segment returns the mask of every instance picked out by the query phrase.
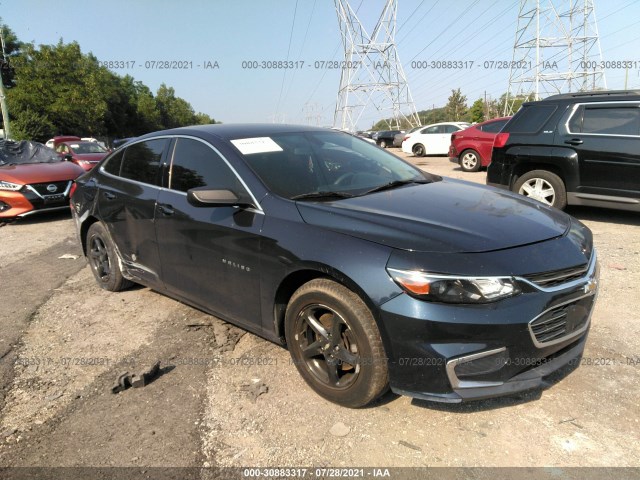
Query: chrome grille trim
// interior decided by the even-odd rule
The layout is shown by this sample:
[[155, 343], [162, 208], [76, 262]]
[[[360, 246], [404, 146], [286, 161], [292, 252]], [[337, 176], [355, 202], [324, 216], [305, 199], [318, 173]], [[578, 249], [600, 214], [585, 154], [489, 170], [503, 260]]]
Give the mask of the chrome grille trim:
[[[528, 323], [528, 329], [534, 345], [538, 348], [546, 347], [578, 337], [584, 333], [589, 327], [595, 301], [592, 305], [584, 324], [578, 329], [568, 334], [565, 334], [566, 322], [562, 321], [566, 315], [564, 311], [562, 315], [556, 316], [537, 324], [534, 323], [548, 313], [579, 301], [585, 298], [598, 295], [596, 290], [553, 306], [544, 311]], [[540, 331], [536, 331], [535, 328], [541, 325], [550, 327]], [[559, 330], [551, 335], [542, 335], [547, 332], [552, 332], [555, 330]], [[554, 321], [554, 325], [547, 325]]]
[[[530, 280], [530, 277], [534, 276], [545, 275], [543, 274], [537, 274], [521, 276], [517, 276], [515, 277], [518, 281], [523, 282], [541, 291], [551, 293], [581, 285], [594, 277], [597, 266], [597, 254], [595, 249], [593, 249], [593, 253], [585, 270], [584, 269], [584, 274], [577, 278], [573, 275], [565, 278], [571, 278], [567, 282], [556, 284], [552, 286], [546, 287]], [[583, 267], [575, 267], [576, 269], [581, 268], [585, 268]]]

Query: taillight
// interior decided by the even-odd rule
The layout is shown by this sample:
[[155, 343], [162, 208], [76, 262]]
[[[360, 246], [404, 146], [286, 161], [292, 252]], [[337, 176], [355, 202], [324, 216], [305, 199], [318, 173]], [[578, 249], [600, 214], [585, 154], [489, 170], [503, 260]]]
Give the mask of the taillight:
[[498, 133], [494, 139], [493, 148], [497, 148], [504, 147], [506, 144], [509, 138], [509, 133]]
[[411, 137], [408, 135], [404, 137], [403, 141], [405, 141], [409, 139]]
[[74, 181], [71, 186], [69, 194], [69, 197], [71, 197], [74, 193], [77, 187], [77, 185], [75, 181]]

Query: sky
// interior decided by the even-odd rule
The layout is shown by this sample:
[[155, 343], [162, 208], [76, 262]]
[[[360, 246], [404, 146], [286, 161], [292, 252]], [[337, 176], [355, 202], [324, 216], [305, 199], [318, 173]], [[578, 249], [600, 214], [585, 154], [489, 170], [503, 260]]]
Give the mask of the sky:
[[[173, 0], [113, 0], [100, 2], [88, 0], [0, 0], [0, 17], [17, 35], [20, 40], [38, 45], [77, 41], [85, 53], [92, 52], [101, 62], [112, 62], [113, 71], [122, 75], [128, 74], [145, 83], [155, 92], [162, 82], [175, 88], [176, 94], [190, 102], [194, 109], [226, 123], [247, 122], [277, 122], [332, 125], [341, 70], [323, 68], [321, 64], [344, 59], [334, 0]], [[460, 88], [470, 104], [480, 97], [497, 98], [508, 89], [509, 69], [490, 68], [490, 62], [512, 60], [520, 2], [505, 0], [398, 0], [396, 46], [417, 111], [445, 105], [452, 89]], [[604, 70], [608, 89], [640, 88], [640, 2], [633, 0], [594, 0], [602, 59], [612, 63]], [[384, 4], [384, 0], [349, 0], [366, 30], [371, 33]], [[465, 68], [447, 69], [417, 68], [420, 61], [446, 61], [465, 62]], [[381, 119], [380, 113], [370, 108], [361, 117], [358, 127], [364, 129]], [[298, 62], [295, 69], [249, 68], [254, 65], [276, 61]], [[167, 61], [182, 69], [160, 69], [154, 66]], [[552, 0], [559, 10], [575, 0]], [[622, 68], [616, 61], [630, 61], [630, 68]]]

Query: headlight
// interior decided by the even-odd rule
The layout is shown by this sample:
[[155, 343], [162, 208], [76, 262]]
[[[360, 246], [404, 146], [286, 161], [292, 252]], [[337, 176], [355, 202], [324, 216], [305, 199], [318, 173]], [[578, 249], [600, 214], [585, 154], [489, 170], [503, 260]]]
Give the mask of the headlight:
[[436, 302], [466, 304], [488, 303], [519, 294], [521, 291], [514, 279], [510, 277], [467, 277], [432, 274], [425, 272], [400, 270], [388, 268], [388, 272], [395, 282], [410, 294], [421, 299]]
[[0, 190], [18, 191], [19, 190], [24, 186], [22, 185], [0, 180]]

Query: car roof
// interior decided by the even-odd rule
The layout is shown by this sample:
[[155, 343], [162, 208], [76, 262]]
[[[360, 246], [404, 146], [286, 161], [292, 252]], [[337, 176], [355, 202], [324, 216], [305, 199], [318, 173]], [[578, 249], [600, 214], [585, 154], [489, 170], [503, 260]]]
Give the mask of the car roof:
[[492, 122], [508, 120], [512, 118], [512, 116], [507, 116], [503, 117], [500, 117], [494, 118], [472, 125], [473, 126], [477, 126]]
[[327, 132], [344, 133], [332, 129], [302, 125], [277, 124], [265, 123], [257, 123], [253, 124], [214, 124], [190, 126], [155, 132], [139, 137], [135, 140], [164, 135], [187, 135], [202, 136], [203, 134], [213, 135], [221, 139], [227, 140], [243, 138], [247, 138], [267, 136], [274, 134], [308, 132]]
[[422, 128], [433, 127], [431, 126], [448, 125], [457, 125], [455, 126], [464, 125], [470, 125], [470, 123], [469, 122], [457, 121], [452, 121], [450, 122], [443, 122], [435, 123], [423, 126]]
[[599, 91], [590, 91], [569, 93], [553, 95], [537, 102], [527, 102], [522, 105], [529, 105], [541, 102], [549, 102], [566, 101], [571, 103], [583, 101], [591, 102], [608, 101], [616, 101], [633, 100], [629, 97], [640, 97], [640, 90], [603, 90]]

